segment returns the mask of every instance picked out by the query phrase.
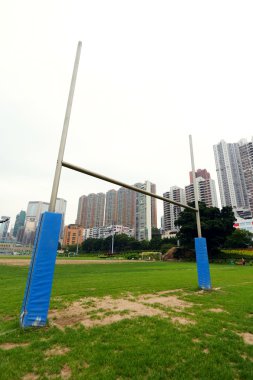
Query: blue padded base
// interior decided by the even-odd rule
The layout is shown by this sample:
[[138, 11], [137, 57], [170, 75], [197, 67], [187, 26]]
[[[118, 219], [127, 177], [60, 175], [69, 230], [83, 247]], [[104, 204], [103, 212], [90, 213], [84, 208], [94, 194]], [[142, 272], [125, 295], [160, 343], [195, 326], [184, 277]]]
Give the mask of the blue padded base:
[[51, 292], [59, 237], [61, 225], [62, 215], [57, 213], [46, 212], [41, 215], [41, 218], [37, 228], [27, 282], [20, 317], [20, 323], [22, 327], [41, 326], [45, 326], [50, 302]]
[[198, 284], [201, 289], [210, 290], [211, 288], [211, 282], [209, 265], [207, 249], [206, 240], [205, 238], [195, 238], [195, 244], [196, 260], [197, 264], [198, 280]]

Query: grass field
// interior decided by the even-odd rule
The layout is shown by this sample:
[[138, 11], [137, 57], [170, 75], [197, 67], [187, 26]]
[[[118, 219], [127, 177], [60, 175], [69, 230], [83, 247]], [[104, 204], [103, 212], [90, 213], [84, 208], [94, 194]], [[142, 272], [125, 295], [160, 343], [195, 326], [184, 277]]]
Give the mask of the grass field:
[[253, 379], [253, 267], [247, 266], [211, 265], [211, 274], [214, 290], [209, 293], [197, 290], [197, 279], [195, 263], [137, 263], [132, 262], [115, 264], [58, 265], [56, 268], [48, 327], [23, 331], [19, 329], [18, 318], [24, 292], [28, 267], [0, 265], [0, 380], [21, 379], [25, 380], [46, 379], [178, 379]]

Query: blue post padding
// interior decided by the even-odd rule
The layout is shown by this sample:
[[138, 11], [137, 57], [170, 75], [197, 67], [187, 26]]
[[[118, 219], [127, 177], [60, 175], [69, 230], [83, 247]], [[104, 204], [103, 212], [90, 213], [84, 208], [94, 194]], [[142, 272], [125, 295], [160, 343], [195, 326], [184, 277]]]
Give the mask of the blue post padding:
[[211, 289], [211, 282], [209, 265], [207, 249], [206, 240], [205, 238], [195, 238], [195, 248], [197, 265], [198, 279], [198, 283], [199, 287], [206, 290]]
[[61, 224], [62, 215], [57, 213], [44, 212], [41, 217], [36, 233], [33, 250], [25, 292], [20, 317], [20, 323], [22, 327], [39, 326], [43, 326], [46, 324], [48, 311], [49, 307], [54, 271], [57, 251]]

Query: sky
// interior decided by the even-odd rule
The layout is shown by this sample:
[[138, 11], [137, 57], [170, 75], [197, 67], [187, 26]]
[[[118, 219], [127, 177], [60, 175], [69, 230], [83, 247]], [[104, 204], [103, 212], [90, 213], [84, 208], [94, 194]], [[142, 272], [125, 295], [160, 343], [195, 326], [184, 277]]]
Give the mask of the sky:
[[[82, 49], [64, 159], [66, 161], [130, 184], [149, 180], [157, 185], [157, 193], [161, 195], [174, 185], [183, 187], [189, 184], [189, 173], [191, 169], [189, 135], [192, 134], [196, 168], [206, 168], [216, 182], [217, 194], [218, 189], [213, 150], [213, 145], [223, 139], [227, 142], [236, 142], [242, 138], [251, 139], [253, 120], [253, 52], [252, 47], [253, 25], [253, 1], [203, 1], [115, 0], [27, 1], [10, 0], [1, 3], [0, 44], [1, 48], [0, 77], [0, 215], [10, 216], [13, 226], [17, 212], [27, 209], [28, 202], [37, 200], [49, 202], [76, 50], [78, 41], [82, 41]], [[118, 186], [63, 168], [58, 196], [67, 200], [66, 224], [75, 222], [79, 197], [84, 194], [105, 192]], [[162, 214], [162, 202], [158, 201], [158, 219]]]

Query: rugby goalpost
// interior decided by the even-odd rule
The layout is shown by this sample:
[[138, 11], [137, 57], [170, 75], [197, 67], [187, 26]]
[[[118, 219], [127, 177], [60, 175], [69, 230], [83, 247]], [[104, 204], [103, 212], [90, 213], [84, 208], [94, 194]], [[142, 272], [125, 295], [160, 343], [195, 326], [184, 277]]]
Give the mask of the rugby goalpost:
[[77, 48], [72, 76], [65, 115], [59, 150], [50, 200], [49, 211], [42, 214], [36, 232], [32, 255], [20, 317], [20, 325], [24, 328], [34, 326], [45, 326], [49, 307], [52, 287], [57, 250], [61, 224], [61, 214], [55, 212], [55, 207], [62, 167], [70, 169], [114, 184], [172, 204], [188, 209], [196, 214], [197, 230], [198, 237], [195, 240], [195, 247], [198, 278], [198, 284], [201, 289], [207, 290], [211, 290], [211, 281], [206, 242], [206, 239], [201, 236], [201, 228], [195, 171], [192, 139], [191, 135], [189, 136], [190, 150], [193, 180], [195, 203], [195, 207], [180, 203], [168, 198], [160, 196], [127, 184], [123, 182], [69, 163], [63, 160], [72, 106], [75, 87], [79, 63], [82, 44], [79, 40]]

